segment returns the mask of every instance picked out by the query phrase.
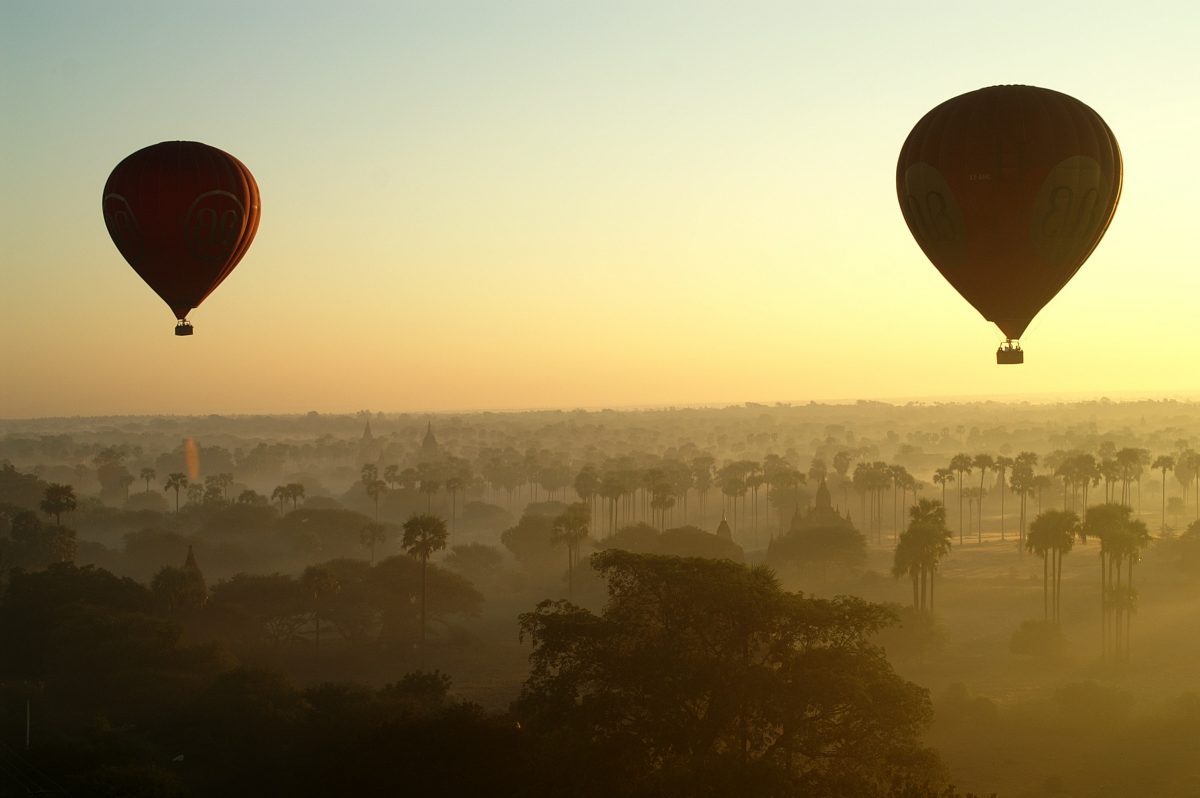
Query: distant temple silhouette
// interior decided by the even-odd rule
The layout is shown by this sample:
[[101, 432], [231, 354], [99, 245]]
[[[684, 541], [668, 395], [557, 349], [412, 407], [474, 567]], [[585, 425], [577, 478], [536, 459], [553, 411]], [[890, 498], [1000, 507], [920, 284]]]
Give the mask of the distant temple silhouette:
[[428, 461], [437, 459], [441, 454], [440, 446], [432, 430], [432, 422], [427, 422], [427, 430], [422, 441], [420, 453], [422, 458]]

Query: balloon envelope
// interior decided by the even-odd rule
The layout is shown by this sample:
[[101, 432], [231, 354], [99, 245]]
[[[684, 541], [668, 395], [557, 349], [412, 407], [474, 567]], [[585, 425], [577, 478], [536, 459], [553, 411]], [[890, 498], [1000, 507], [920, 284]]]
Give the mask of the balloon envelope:
[[1063, 288], [1098, 244], [1114, 214], [1122, 186], [1122, 159], [1117, 141], [1101, 117], [1080, 101], [1059, 92], [1030, 86], [993, 86], [952, 98], [927, 113], [911, 131], [900, 152], [896, 175], [898, 198], [909, 229], [929, 259], [962, 296], [1010, 339], [1018, 339], [1036, 314]]
[[106, 226], [118, 250], [144, 281], [165, 301], [181, 321], [191, 309], [198, 306], [229, 274], [244, 255], [256, 233], [260, 216], [259, 187], [247, 168], [234, 157], [218, 149], [197, 142], [177, 141], [160, 143], [135, 152], [120, 162], [110, 175], [104, 189], [102, 205]]

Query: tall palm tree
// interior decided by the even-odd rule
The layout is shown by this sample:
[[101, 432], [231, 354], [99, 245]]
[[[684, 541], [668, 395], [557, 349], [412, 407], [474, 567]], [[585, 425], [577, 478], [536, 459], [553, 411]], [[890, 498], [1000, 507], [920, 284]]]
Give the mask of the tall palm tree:
[[299, 483], [288, 483], [285, 487], [287, 497], [292, 503], [294, 511], [297, 507], [298, 501], [305, 498], [306, 490], [303, 484]]
[[420, 634], [421, 663], [424, 668], [426, 629], [427, 564], [429, 556], [445, 547], [448, 536], [445, 520], [430, 514], [415, 514], [404, 523], [402, 545], [406, 552], [421, 560], [421, 589]]
[[909, 510], [910, 524], [900, 536], [895, 552], [892, 573], [897, 578], [906, 574], [913, 580], [914, 608], [932, 611], [934, 606], [934, 576], [938, 563], [950, 550], [952, 537], [945, 524], [945, 507], [936, 500], [921, 499]]
[[[1136, 606], [1136, 592], [1133, 587], [1133, 565], [1140, 557], [1140, 552], [1149, 543], [1150, 537], [1143, 521], [1131, 518], [1132, 509], [1125, 505], [1109, 503], [1090, 507], [1086, 512], [1080, 534], [1084, 541], [1089, 535], [1100, 539], [1102, 635], [1102, 656], [1127, 660], [1129, 651], [1129, 617]], [[1126, 568], [1127, 578], [1123, 578], [1122, 567]]]
[[582, 542], [588, 537], [590, 514], [585, 503], [579, 502], [571, 505], [555, 519], [552, 530], [551, 544], [565, 544], [568, 555], [568, 598], [573, 600], [573, 571], [578, 562], [579, 552]]
[[941, 486], [942, 494], [942, 503], [945, 507], [945, 499], [946, 485], [955, 481], [953, 473], [949, 468], [937, 468], [932, 478], [933, 484]]
[[71, 512], [75, 510], [77, 505], [72, 485], [53, 483], [44, 488], [44, 497], [40, 503], [40, 509], [48, 515], [54, 515], [56, 526], [61, 526], [61, 513], [66, 512]]
[[982, 542], [982, 537], [981, 531], [983, 510], [982, 505], [984, 495], [984, 483], [987, 472], [995, 469], [996, 464], [994, 458], [990, 455], [985, 453], [983, 454], [978, 454], [974, 457], [972, 462], [974, 467], [980, 471], [980, 480], [978, 506], [977, 542]]
[[145, 493], [149, 493], [150, 489], [150, 483], [155, 479], [156, 475], [155, 469], [148, 467], [143, 467], [140, 472], [140, 477], [145, 483]]
[[287, 485], [277, 485], [273, 490], [271, 497], [272, 500], [278, 500], [280, 504], [280, 511], [281, 517], [285, 512], [285, 503], [290, 497], [290, 492]]
[[319, 655], [321, 628], [321, 611], [329, 597], [339, 592], [341, 585], [335, 574], [328, 568], [324, 566], [309, 566], [305, 570], [300, 579], [301, 588], [312, 603], [315, 634], [315, 653]]
[[963, 502], [964, 476], [972, 472], [973, 460], [970, 455], [963, 453], [959, 453], [952, 458], [948, 466], [949, 469], [957, 473], [959, 500], [959, 510], [960, 520], [958, 532], [960, 546], [963, 541]]
[[1060, 619], [1060, 599], [1062, 556], [1071, 550], [1075, 537], [1080, 532], [1080, 519], [1074, 512], [1066, 510], [1049, 510], [1036, 517], [1031, 524], [1025, 544], [1027, 550], [1033, 552], [1043, 559], [1043, 580], [1044, 620], [1053, 620], [1057, 624]]
[[369, 522], [363, 526], [360, 532], [360, 541], [363, 546], [369, 548], [370, 554], [370, 562], [372, 566], [375, 560], [376, 544], [386, 541], [386, 526], [376, 522]]
[[387, 486], [384, 481], [376, 478], [364, 483], [366, 495], [373, 500], [375, 511], [375, 521], [378, 522], [379, 518], [379, 499], [387, 492]]
[[1161, 455], [1152, 462], [1151, 469], [1162, 471], [1162, 518], [1160, 527], [1160, 531], [1166, 532], [1165, 514], [1167, 493], [1167, 472], [1174, 469], [1176, 465], [1175, 458], [1170, 455]]
[[1001, 455], [996, 457], [994, 467], [997, 474], [997, 485], [999, 489], [1000, 499], [1000, 523], [1002, 542], [1006, 540], [1005, 523], [1005, 494], [1007, 489], [1006, 482], [1006, 476], [1009, 469], [1011, 469], [1015, 462], [1013, 458]]
[[164, 484], [164, 492], [174, 489], [176, 501], [176, 515], [179, 511], [179, 495], [181, 489], [185, 489], [188, 485], [188, 479], [186, 475], [182, 473], [175, 472], [168, 475], [168, 479]]

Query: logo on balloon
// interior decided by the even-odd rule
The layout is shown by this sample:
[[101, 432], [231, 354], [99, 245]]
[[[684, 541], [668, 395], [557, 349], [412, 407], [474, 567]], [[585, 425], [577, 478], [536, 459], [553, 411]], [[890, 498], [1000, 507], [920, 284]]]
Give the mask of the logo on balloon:
[[940, 171], [926, 162], [917, 162], [905, 170], [903, 181], [906, 215], [915, 238], [926, 253], [932, 258], [948, 261], [955, 261], [965, 256], [965, 224], [962, 212], [949, 186]]
[[102, 207], [105, 223], [111, 237], [121, 253], [128, 259], [137, 259], [141, 255], [143, 247], [142, 234], [130, 204], [124, 196], [114, 193], [110, 193], [103, 196]]
[[1030, 219], [1030, 234], [1035, 251], [1042, 260], [1051, 263], [1078, 260], [1086, 257], [1098, 242], [1100, 229], [1107, 219], [1113, 182], [1104, 176], [1101, 166], [1095, 159], [1085, 156], [1072, 156], [1058, 163], [1045, 178], [1034, 201]]
[[245, 209], [237, 197], [226, 191], [214, 190], [198, 195], [189, 208], [184, 223], [184, 246], [189, 255], [196, 261], [205, 265], [216, 266], [226, 261], [235, 246], [241, 233], [245, 218]]

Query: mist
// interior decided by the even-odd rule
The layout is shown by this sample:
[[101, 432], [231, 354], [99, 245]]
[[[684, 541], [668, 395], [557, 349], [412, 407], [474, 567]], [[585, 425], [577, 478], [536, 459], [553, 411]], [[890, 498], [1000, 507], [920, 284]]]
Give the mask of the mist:
[[566, 795], [1194, 795], [1199, 778], [1193, 754], [1200, 724], [1198, 620], [1200, 405], [1184, 401], [1098, 401], [1064, 403], [755, 404], [636, 411], [77, 418], [0, 420], [0, 725], [6, 789], [66, 794], [382, 794], [419, 787], [441, 794]]

